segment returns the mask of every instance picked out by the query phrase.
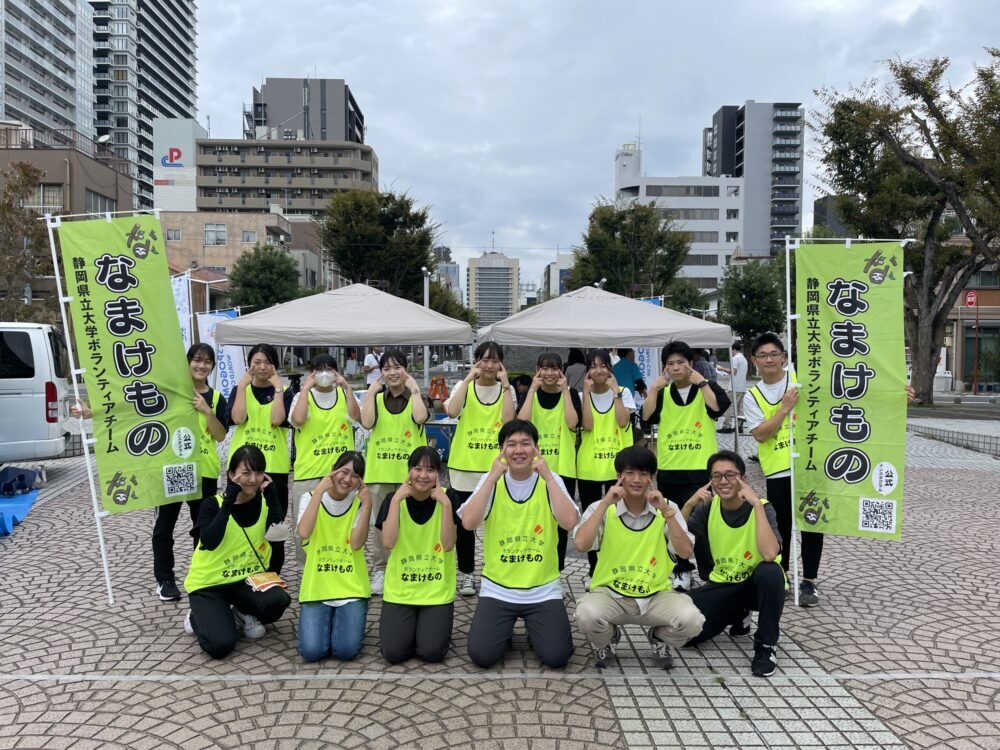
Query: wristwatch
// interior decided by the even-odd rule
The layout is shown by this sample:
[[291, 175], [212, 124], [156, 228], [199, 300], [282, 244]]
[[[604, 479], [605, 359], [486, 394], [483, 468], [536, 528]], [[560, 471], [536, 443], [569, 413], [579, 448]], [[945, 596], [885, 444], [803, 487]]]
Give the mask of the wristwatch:
[[621, 391], [619, 391], [615, 393], [614, 398], [617, 399], [622, 399], [623, 397], [623, 395]]
[[698, 383], [696, 386], [700, 388], [709, 386], [709, 382], [707, 379]]

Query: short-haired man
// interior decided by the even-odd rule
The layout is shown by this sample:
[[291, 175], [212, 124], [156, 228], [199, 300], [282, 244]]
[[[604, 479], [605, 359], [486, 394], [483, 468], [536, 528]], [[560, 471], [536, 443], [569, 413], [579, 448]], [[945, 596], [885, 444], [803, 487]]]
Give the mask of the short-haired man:
[[[642, 415], [645, 422], [659, 424], [657, 443], [658, 474], [657, 481], [659, 492], [679, 506], [708, 481], [708, 473], [705, 469], [707, 458], [717, 451], [715, 422], [730, 406], [730, 399], [717, 383], [711, 382], [694, 368], [694, 353], [689, 345], [681, 341], [667, 343], [661, 353], [662, 373], [653, 383], [643, 406]], [[692, 587], [694, 566], [685, 559], [679, 559], [675, 571], [675, 588], [686, 590]]]
[[472, 531], [484, 525], [482, 580], [478, 604], [469, 630], [468, 650], [471, 660], [480, 667], [489, 667], [501, 659], [505, 653], [516, 619], [524, 619], [533, 650], [545, 666], [561, 668], [567, 663], [573, 651], [572, 636], [561, 589], [558, 555], [557, 526], [570, 531], [578, 523], [579, 513], [560, 478], [550, 470], [538, 449], [538, 431], [530, 421], [515, 419], [500, 427], [498, 438], [500, 452], [469, 498], [457, 511], [465, 529]]
[[384, 348], [379, 346], [374, 346], [369, 354], [365, 357], [362, 368], [365, 375], [366, 386], [370, 386], [381, 377], [380, 359]]
[[784, 604], [785, 576], [780, 564], [781, 549], [773, 506], [759, 496], [745, 480], [745, 465], [741, 457], [733, 451], [723, 450], [708, 458], [710, 482], [700, 489], [685, 503], [682, 512], [695, 539], [694, 550], [701, 574], [709, 583], [691, 592], [690, 596], [705, 618], [702, 630], [691, 642], [696, 643], [712, 638], [730, 625], [732, 635], [749, 633], [748, 610], [758, 610], [758, 626], [754, 636], [755, 652], [751, 665], [752, 675], [766, 677], [774, 673], [777, 664], [775, 649], [779, 635], [779, 624]]
[[572, 535], [577, 549], [582, 552], [601, 551], [588, 593], [580, 599], [576, 612], [577, 625], [594, 646], [596, 667], [604, 667], [613, 656], [621, 636], [620, 625], [638, 624], [647, 629], [647, 637], [663, 669], [673, 668], [673, 660], [670, 648], [682, 646], [701, 631], [704, 617], [686, 594], [672, 591], [670, 575], [674, 566], [673, 557], [690, 558], [694, 541], [676, 504], [666, 500], [656, 488], [657, 459], [646, 447], [632, 446], [620, 451], [614, 460], [618, 479], [603, 500], [588, 507]]

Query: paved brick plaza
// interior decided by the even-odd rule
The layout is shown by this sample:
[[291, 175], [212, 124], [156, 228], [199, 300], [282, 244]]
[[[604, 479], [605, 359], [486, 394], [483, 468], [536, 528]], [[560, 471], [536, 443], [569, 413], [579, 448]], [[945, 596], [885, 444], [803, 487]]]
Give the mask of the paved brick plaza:
[[[227, 661], [210, 661], [180, 627], [186, 603], [161, 603], [153, 592], [150, 543], [151, 511], [112, 518], [105, 523], [117, 601], [108, 607], [82, 459], [67, 459], [49, 464], [49, 485], [24, 524], [0, 543], [3, 583], [0, 635], [0, 748], [188, 748], [451, 747], [475, 744], [475, 748], [826, 747], [1000, 748], [1000, 607], [995, 522], [1000, 496], [1000, 463], [987, 456], [910, 435], [903, 544], [828, 537], [821, 572], [822, 605], [814, 610], [786, 609], [778, 672], [769, 680], [749, 677], [750, 639], [721, 636], [712, 644], [682, 651], [671, 674], [653, 670], [644, 634], [627, 628], [618, 666], [600, 672], [591, 666], [589, 647], [576, 635], [577, 652], [564, 673], [542, 669], [528, 648], [522, 627], [515, 630], [515, 652], [497, 669], [480, 671], [466, 659], [466, 634], [476, 599], [457, 600], [453, 649], [445, 664], [384, 666], [377, 651], [378, 599], [373, 600], [364, 655], [354, 663], [303, 664], [296, 653], [297, 604], [258, 642], [243, 641]], [[584, 557], [575, 556], [567, 569], [569, 608], [581, 593]], [[179, 578], [187, 566], [186, 521], [183, 514], [178, 531]], [[291, 555], [285, 572], [296, 588], [299, 574]], [[763, 486], [758, 466], [750, 465], [754, 485]]]

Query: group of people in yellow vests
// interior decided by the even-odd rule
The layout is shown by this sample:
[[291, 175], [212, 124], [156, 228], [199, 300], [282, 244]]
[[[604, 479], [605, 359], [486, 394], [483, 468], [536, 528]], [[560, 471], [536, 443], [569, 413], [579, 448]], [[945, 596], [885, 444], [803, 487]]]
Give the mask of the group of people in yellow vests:
[[[568, 544], [589, 555], [589, 574], [575, 610], [576, 625], [590, 643], [597, 667], [610, 664], [626, 624], [644, 627], [659, 667], [673, 667], [673, 649], [712, 638], [727, 628], [732, 635], [750, 635], [752, 610], [758, 612], [751, 672], [759, 677], [773, 675], [786, 585], [781, 550], [788, 544], [773, 506], [749, 485], [742, 456], [716, 446], [716, 421], [732, 404], [723, 390], [694, 369], [692, 348], [675, 340], [662, 348], [662, 374], [650, 385], [640, 413], [647, 423], [659, 424], [655, 453], [633, 442], [633, 395], [616, 383], [608, 350], [590, 350], [580, 391], [570, 388], [559, 354], [544, 353], [519, 410], [498, 343], [484, 342], [475, 351], [473, 365], [443, 402], [457, 423], [445, 475], [438, 450], [426, 444], [427, 406], [402, 350], [379, 351], [378, 369], [360, 405], [331, 355], [316, 356], [297, 394], [289, 393], [277, 372], [278, 352], [264, 343], [250, 349], [247, 371], [225, 401], [206, 384], [214, 362], [210, 347], [197, 345], [188, 353], [201, 425], [201, 467], [206, 496], [193, 507], [195, 549], [184, 585], [190, 605], [184, 625], [208, 655], [221, 659], [234, 649], [240, 637], [260, 638], [291, 604], [287, 584], [280, 576], [288, 540], [301, 564], [299, 650], [304, 660], [354, 659], [363, 648], [369, 599], [381, 595], [379, 640], [382, 657], [391, 664], [415, 657], [432, 663], [444, 659], [451, 643], [455, 595], [476, 596], [475, 550], [481, 543], [482, 567], [476, 608], [468, 633], [468, 658], [483, 668], [503, 659], [517, 619], [524, 620], [531, 647], [543, 666], [565, 667], [574, 650], [561, 577]], [[766, 335], [752, 345], [770, 389], [750, 394], [765, 416], [753, 429], [770, 492], [789, 468], [788, 417], [796, 394], [779, 337]], [[155, 570], [161, 599], [179, 600], [171, 553]], [[220, 465], [215, 447], [232, 429], [224, 490], [216, 492]], [[157, 511], [170, 541], [180, 506]], [[354, 424], [371, 431], [364, 454], [355, 448]], [[293, 432], [294, 464], [288, 446], [288, 431]], [[291, 534], [285, 524], [291, 496]], [[371, 562], [365, 557], [372, 525]]]

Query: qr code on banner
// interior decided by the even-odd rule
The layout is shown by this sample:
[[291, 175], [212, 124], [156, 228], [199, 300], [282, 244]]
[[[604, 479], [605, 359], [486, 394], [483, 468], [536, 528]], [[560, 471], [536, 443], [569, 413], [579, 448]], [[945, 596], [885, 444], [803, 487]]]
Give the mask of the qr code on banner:
[[896, 533], [896, 514], [897, 502], [893, 499], [878, 499], [861, 497], [859, 507], [859, 530], [889, 533]]
[[168, 497], [192, 493], [198, 491], [196, 463], [186, 463], [185, 464], [169, 465], [163, 467], [164, 494]]

